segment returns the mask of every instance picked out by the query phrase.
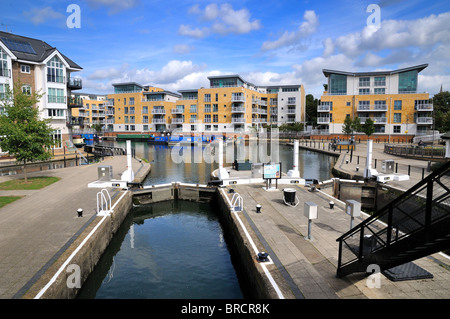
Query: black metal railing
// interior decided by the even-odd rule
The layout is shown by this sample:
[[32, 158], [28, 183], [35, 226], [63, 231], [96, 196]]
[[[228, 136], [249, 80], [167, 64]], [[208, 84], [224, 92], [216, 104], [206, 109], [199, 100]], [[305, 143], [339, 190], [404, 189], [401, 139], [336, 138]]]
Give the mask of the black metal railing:
[[[379, 264], [385, 263], [392, 267], [392, 263], [382, 259], [387, 257], [379, 252], [384, 249], [389, 248], [405, 239], [409, 240], [414, 239], [414, 245], [419, 246], [428, 242], [431, 238], [435, 238], [433, 231], [438, 222], [450, 220], [450, 161], [446, 161], [440, 168], [358, 225], [337, 239], [339, 243], [338, 264], [337, 276], [340, 277], [354, 271], [365, 271], [363, 267], [375, 260]], [[406, 261], [397, 258], [400, 265]], [[450, 229], [446, 229], [446, 236], [450, 235]], [[415, 234], [420, 234], [421, 238], [414, 238]], [[408, 247], [411, 251], [413, 247], [410, 242]], [[389, 258], [394, 257], [391, 250]], [[370, 258], [378, 252], [377, 257]]]

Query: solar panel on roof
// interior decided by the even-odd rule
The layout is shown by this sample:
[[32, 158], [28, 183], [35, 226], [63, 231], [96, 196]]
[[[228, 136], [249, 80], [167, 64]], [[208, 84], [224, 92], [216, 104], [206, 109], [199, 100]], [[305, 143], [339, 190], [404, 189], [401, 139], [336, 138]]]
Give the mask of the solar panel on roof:
[[37, 54], [29, 42], [21, 41], [4, 37], [1, 37], [1, 39], [10, 50], [17, 51], [25, 53], [33, 54]]

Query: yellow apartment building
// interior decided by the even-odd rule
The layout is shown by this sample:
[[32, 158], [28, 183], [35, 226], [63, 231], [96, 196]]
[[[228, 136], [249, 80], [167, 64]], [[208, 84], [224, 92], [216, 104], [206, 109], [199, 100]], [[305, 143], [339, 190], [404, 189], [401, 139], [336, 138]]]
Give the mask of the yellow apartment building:
[[386, 140], [410, 140], [417, 135], [424, 135], [432, 129], [433, 119], [433, 105], [427, 92], [419, 93], [417, 85], [418, 81], [418, 74], [429, 65], [423, 64], [417, 66], [389, 71], [365, 72], [348, 72], [324, 69], [323, 73], [328, 80], [327, 89], [323, 94], [317, 109], [318, 116], [317, 121], [321, 134], [342, 135], [342, 127], [346, 117], [359, 117], [362, 125], [369, 118], [373, 119], [375, 126], [374, 137]]
[[243, 80], [239, 75], [209, 76], [210, 88], [203, 88], [187, 90], [180, 90], [176, 93], [154, 87], [144, 86], [134, 82], [113, 84], [114, 88], [114, 94], [109, 94], [107, 104], [114, 108], [114, 123], [108, 123], [107, 130], [117, 133], [127, 132], [146, 133], [152, 132], [161, 133], [188, 133], [193, 132], [206, 133], [211, 132], [232, 133], [241, 131], [245, 132], [252, 128], [260, 128], [267, 125], [281, 125], [287, 123], [304, 122], [305, 116], [305, 96], [304, 87], [299, 85], [258, 86]]

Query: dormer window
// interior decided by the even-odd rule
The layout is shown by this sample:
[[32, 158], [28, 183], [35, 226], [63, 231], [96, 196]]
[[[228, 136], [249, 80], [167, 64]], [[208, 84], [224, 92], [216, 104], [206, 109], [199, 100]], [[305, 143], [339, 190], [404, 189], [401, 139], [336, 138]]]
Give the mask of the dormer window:
[[63, 64], [61, 60], [56, 56], [55, 56], [48, 62], [47, 63], [47, 81], [49, 82], [64, 83], [64, 79]]

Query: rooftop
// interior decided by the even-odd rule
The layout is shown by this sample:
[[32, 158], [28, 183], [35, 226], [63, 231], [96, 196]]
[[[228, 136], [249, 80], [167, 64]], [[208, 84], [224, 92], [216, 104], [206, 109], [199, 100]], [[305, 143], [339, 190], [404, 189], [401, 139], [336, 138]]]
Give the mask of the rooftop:
[[322, 70], [326, 78], [330, 76], [330, 74], [338, 74], [352, 76], [356, 77], [361, 76], [369, 76], [386, 75], [390, 75], [409, 71], [416, 70], [420, 72], [428, 66], [428, 64], [423, 64], [411, 67], [394, 70], [366, 72], [350, 72], [335, 70], [324, 69]]

